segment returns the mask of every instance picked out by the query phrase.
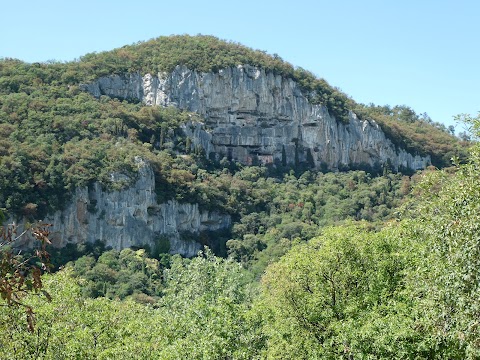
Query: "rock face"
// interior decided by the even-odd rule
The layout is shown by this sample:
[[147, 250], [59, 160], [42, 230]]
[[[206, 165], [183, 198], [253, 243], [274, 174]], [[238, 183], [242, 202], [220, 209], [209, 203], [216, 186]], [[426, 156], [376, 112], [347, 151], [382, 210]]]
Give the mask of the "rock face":
[[310, 104], [295, 81], [252, 66], [244, 65], [221, 70], [217, 73], [200, 73], [178, 65], [171, 74], [162, 73], [155, 76], [148, 74], [142, 77], [139, 73], [101, 77], [94, 83], [82, 85], [83, 89], [98, 97], [104, 95], [126, 99], [137, 99], [148, 105], [173, 106], [197, 113], [205, 119], [205, 123], [191, 123], [185, 125], [185, 131], [195, 145], [201, 145], [209, 156], [224, 157], [246, 164], [277, 163], [292, 164], [303, 162], [315, 168], [325, 167], [334, 170], [345, 167], [366, 166], [373, 167], [387, 163], [395, 169], [402, 167], [415, 170], [424, 168], [430, 164], [430, 158], [413, 155], [395, 147], [374, 121], [360, 121], [354, 113], [350, 113], [348, 124], [337, 121], [324, 106]]
[[[118, 250], [133, 246], [142, 246], [149, 245], [152, 249], [157, 245], [157, 241], [164, 235], [170, 242], [170, 253], [177, 253], [188, 257], [195, 256], [202, 247], [199, 243], [189, 240], [182, 240], [182, 232], [197, 234], [203, 231], [213, 231], [229, 228], [231, 223], [230, 216], [212, 212], [204, 212], [200, 211], [197, 204], [181, 204], [175, 201], [170, 201], [163, 204], [158, 204], [156, 199], [154, 174], [151, 168], [140, 159], [137, 159], [139, 169], [137, 181], [134, 185], [121, 191], [105, 192], [98, 183], [89, 188], [78, 188], [67, 208], [62, 211], [57, 211], [52, 217], [45, 219], [45, 222], [53, 224], [51, 238], [55, 246], [61, 247], [71, 242], [76, 243], [102, 241], [108, 246]], [[120, 178], [122, 175], [114, 175]]]
[[[216, 73], [200, 73], [179, 65], [172, 73], [142, 76], [138, 73], [102, 77], [93, 83], [82, 85], [83, 89], [98, 97], [104, 95], [126, 99], [137, 99], [148, 105], [173, 106], [197, 113], [205, 119], [204, 123], [189, 123], [184, 126], [185, 134], [191, 138], [194, 146], [202, 146], [208, 155], [218, 159], [224, 157], [247, 164], [275, 163], [286, 164], [306, 163], [313, 168], [327, 167], [334, 170], [344, 167], [365, 165], [374, 167], [388, 162], [392, 168], [404, 167], [416, 170], [424, 168], [431, 162], [428, 157], [413, 156], [401, 149], [396, 149], [375, 122], [361, 121], [351, 112], [348, 124], [339, 122], [329, 114], [324, 106], [310, 104], [294, 81], [251, 66], [241, 66], [224, 69]], [[214, 231], [229, 228], [232, 222], [229, 216], [213, 212], [201, 212], [197, 204], [181, 204], [174, 201], [158, 204], [155, 193], [155, 181], [152, 169], [140, 159], [136, 159], [139, 167], [138, 179], [134, 185], [121, 191], [106, 192], [98, 183], [89, 188], [78, 188], [67, 208], [44, 220], [53, 224], [52, 239], [57, 246], [63, 246], [70, 242], [79, 243], [100, 240], [114, 249], [121, 249], [132, 246], [157, 246], [159, 240], [166, 237], [170, 243], [170, 252], [193, 257], [201, 248], [201, 244], [182, 238], [182, 233], [198, 234], [203, 231]], [[122, 180], [122, 175], [113, 175], [113, 180]]]

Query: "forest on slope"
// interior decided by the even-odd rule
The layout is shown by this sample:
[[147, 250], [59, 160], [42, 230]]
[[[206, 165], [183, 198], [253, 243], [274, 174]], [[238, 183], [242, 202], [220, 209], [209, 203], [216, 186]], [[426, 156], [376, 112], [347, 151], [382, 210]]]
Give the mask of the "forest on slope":
[[[210, 175], [217, 169], [227, 168], [227, 164], [208, 164], [200, 149], [195, 149], [178, 127], [196, 116], [172, 108], [146, 107], [138, 103], [103, 97], [98, 99], [80, 90], [79, 85], [105, 75], [139, 71], [140, 73], [170, 71], [179, 64], [203, 71], [216, 71], [224, 67], [242, 64], [252, 64], [294, 79], [301, 85], [311, 102], [324, 104], [339, 121], [344, 121], [349, 110], [356, 111], [359, 116], [376, 120], [393, 143], [415, 154], [430, 155], [434, 166], [440, 167], [449, 166], [453, 156], [464, 158], [465, 152], [461, 142], [445, 128], [405, 106], [391, 108], [357, 104], [325, 81], [316, 77], [302, 69], [295, 68], [278, 57], [234, 43], [222, 41], [212, 36], [184, 36], [159, 38], [107, 52], [86, 55], [77, 61], [65, 63], [26, 63], [13, 59], [0, 59], [0, 127], [1, 183], [0, 206], [9, 213], [40, 218], [65, 204], [65, 191], [99, 180], [106, 188], [113, 186], [108, 175], [113, 172], [135, 173], [134, 159], [136, 155], [147, 159], [156, 171], [160, 199], [168, 199], [176, 197], [180, 200], [187, 198], [200, 202], [205, 197], [211, 205], [213, 195], [204, 187], [196, 169], [207, 169]], [[190, 155], [181, 158], [177, 155]]]
[[[44, 275], [44, 289], [50, 294], [51, 302], [42, 296], [26, 295], [21, 298], [24, 305], [34, 308], [36, 321], [32, 332], [26, 326], [24, 308], [8, 305], [0, 315], [0, 353], [4, 358], [21, 359], [95, 358], [102, 359], [201, 359], [303, 359], [374, 358], [477, 359], [480, 355], [480, 340], [478, 328], [480, 288], [478, 281], [480, 262], [478, 241], [480, 204], [479, 184], [480, 148], [477, 144], [472, 147], [468, 163], [445, 170], [431, 170], [422, 174], [411, 197], [401, 206], [394, 219], [380, 224], [351, 220], [341, 224], [321, 228], [319, 234], [307, 241], [298, 241], [277, 261], [270, 263], [258, 282], [246, 267], [231, 257], [227, 259], [217, 257], [207, 249], [192, 259], [174, 257], [149, 258], [144, 250], [103, 251], [100, 246], [82, 250], [88, 253], [52, 275]], [[480, 128], [480, 116], [473, 123]], [[131, 287], [135, 291], [125, 297]]]
[[[443, 126], [405, 106], [360, 105], [322, 79], [284, 62], [281, 58], [209, 36], [174, 36], [143, 42], [104, 53], [89, 54], [72, 63], [28, 64], [15, 59], [0, 60], [0, 208], [5, 213], [35, 220], [64, 207], [75, 188], [98, 182], [109, 191], [129, 186], [135, 179], [137, 156], [147, 160], [154, 170], [158, 201], [197, 202], [202, 208], [219, 210], [232, 215], [233, 225], [230, 231], [199, 240], [212, 246], [191, 260], [169, 255], [168, 238], [155, 249], [107, 250], [102, 243], [72, 245], [62, 249], [50, 249], [55, 272], [45, 276], [44, 287], [53, 299], [28, 295], [21, 301], [35, 309], [36, 324], [31, 332], [25, 324], [23, 306], [9, 306], [0, 316], [0, 357], [27, 358], [213, 358], [441, 358], [473, 358], [479, 357], [478, 318], [478, 259], [476, 239], [478, 145], [474, 146], [467, 161], [466, 146]], [[205, 72], [241, 64], [255, 65], [296, 80], [312, 103], [324, 104], [339, 121], [345, 121], [349, 110], [378, 122], [394, 144], [417, 154], [430, 155], [436, 167], [452, 166], [451, 158], [457, 158], [459, 163], [441, 172], [432, 167], [420, 174], [395, 174], [386, 166], [378, 174], [359, 170], [328, 174], [303, 167], [242, 166], [227, 159], [212, 161], [183, 134], [180, 126], [198, 115], [172, 108], [146, 107], [141, 103], [104, 97], [96, 98], [80, 90], [79, 85], [105, 75], [133, 72], [152, 73], [170, 71], [179, 64]], [[131, 175], [124, 183], [112, 182], [110, 174], [117, 172]], [[3, 261], [10, 248], [0, 246]], [[467, 119], [471, 125], [478, 126], [480, 119]], [[12, 275], [2, 272], [2, 281]]]

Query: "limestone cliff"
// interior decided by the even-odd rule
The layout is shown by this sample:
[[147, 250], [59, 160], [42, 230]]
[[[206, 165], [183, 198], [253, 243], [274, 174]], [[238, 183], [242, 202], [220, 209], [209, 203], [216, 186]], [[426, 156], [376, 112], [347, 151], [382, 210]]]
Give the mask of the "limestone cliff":
[[423, 169], [430, 164], [430, 158], [407, 153], [402, 149], [397, 149], [374, 121], [362, 121], [350, 112], [348, 124], [337, 121], [323, 105], [311, 105], [295, 81], [252, 66], [244, 65], [221, 70], [215, 73], [200, 73], [178, 65], [172, 73], [142, 76], [138, 73], [103, 77], [92, 83], [81, 86], [98, 98], [102, 95], [143, 101], [147, 105], [173, 106], [197, 113], [205, 119], [204, 123], [186, 124], [184, 129], [195, 145], [201, 145], [209, 156], [226, 157], [245, 164], [264, 163], [288, 163], [305, 162], [316, 168], [323, 166], [334, 170], [342, 167], [366, 165], [371, 167], [389, 162], [393, 168]]
[[[354, 113], [350, 113], [348, 123], [338, 122], [323, 105], [311, 105], [294, 81], [251, 66], [241, 66], [225, 69], [215, 73], [200, 73], [178, 65], [172, 73], [142, 76], [138, 73], [103, 77], [92, 83], [81, 86], [97, 97], [102, 95], [142, 101], [147, 105], [173, 106], [197, 113], [204, 119], [203, 123], [189, 123], [184, 125], [185, 134], [192, 139], [194, 145], [201, 145], [209, 155], [219, 158], [227, 157], [246, 164], [263, 163], [290, 163], [305, 162], [314, 167], [326, 166], [331, 169], [359, 165], [373, 166], [388, 162], [395, 168], [422, 169], [430, 163], [429, 158], [415, 156], [395, 147], [387, 138], [376, 123], [359, 120]], [[175, 201], [158, 204], [155, 192], [155, 181], [153, 172], [149, 165], [137, 158], [139, 168], [137, 181], [130, 187], [121, 191], [106, 192], [97, 182], [88, 188], [77, 188], [68, 207], [44, 220], [53, 224], [53, 240], [58, 247], [70, 242], [79, 243], [100, 240], [112, 248], [120, 249], [132, 246], [156, 246], [156, 242], [164, 235], [170, 240], [170, 252], [194, 257], [202, 244], [182, 238], [182, 233], [198, 234], [203, 231], [214, 231], [229, 228], [231, 224], [230, 216], [218, 213], [201, 211], [197, 204], [181, 204]], [[112, 174], [112, 180], [124, 180], [121, 174]]]
[[[71, 242], [76, 243], [102, 241], [108, 246], [118, 250], [133, 246], [143, 246], [147, 245], [154, 249], [159, 238], [163, 235], [170, 240], [170, 252], [189, 257], [196, 255], [203, 245], [194, 241], [182, 239], [182, 233], [198, 234], [203, 231], [214, 231], [229, 228], [231, 223], [230, 216], [212, 212], [200, 211], [198, 204], [188, 204], [171, 201], [159, 205], [156, 198], [154, 174], [149, 165], [144, 163], [141, 159], [137, 159], [139, 167], [137, 181], [130, 187], [121, 191], [105, 192], [97, 182], [91, 188], [78, 188], [68, 206], [63, 211], [59, 211], [43, 221], [53, 224], [51, 238], [55, 246], [61, 247]], [[112, 176], [120, 180], [124, 175], [117, 174]]]

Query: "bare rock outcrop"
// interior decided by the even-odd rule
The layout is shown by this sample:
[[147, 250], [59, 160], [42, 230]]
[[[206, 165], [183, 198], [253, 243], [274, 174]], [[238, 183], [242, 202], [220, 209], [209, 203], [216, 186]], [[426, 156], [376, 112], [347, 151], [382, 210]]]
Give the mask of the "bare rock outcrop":
[[[90, 187], [77, 188], [71, 200], [66, 208], [46, 218], [44, 222], [52, 224], [51, 231], [51, 240], [55, 246], [62, 247], [69, 243], [79, 243], [101, 241], [108, 247], [119, 250], [133, 246], [140, 247], [148, 246], [154, 250], [161, 238], [166, 239], [170, 242], [170, 253], [190, 257], [195, 256], [202, 247], [200, 243], [183, 238], [182, 234], [198, 235], [201, 231], [215, 231], [229, 228], [231, 224], [230, 216], [216, 212], [200, 211], [198, 204], [180, 203], [176, 201], [170, 201], [161, 204], [157, 203], [154, 174], [150, 166], [141, 159], [137, 157], [138, 172], [136, 182], [128, 188], [118, 191], [104, 191], [99, 183], [95, 183]], [[113, 177], [121, 180], [126, 175], [114, 174]]]
[[198, 72], [178, 65], [172, 73], [148, 74], [142, 76], [138, 73], [103, 77], [82, 87], [97, 97], [104, 95], [121, 98], [137, 99], [148, 105], [173, 106], [197, 113], [205, 119], [205, 123], [185, 124], [185, 131], [195, 145], [201, 145], [209, 156], [226, 157], [245, 164], [288, 163], [305, 162], [316, 168], [325, 167], [334, 170], [348, 167], [369, 166], [373, 167], [387, 163], [393, 168], [423, 169], [430, 164], [430, 158], [411, 154], [402, 149], [396, 148], [374, 121], [361, 120], [350, 111], [348, 124], [336, 120], [323, 105], [311, 105], [295, 81], [252, 66], [244, 65], [207, 73]]

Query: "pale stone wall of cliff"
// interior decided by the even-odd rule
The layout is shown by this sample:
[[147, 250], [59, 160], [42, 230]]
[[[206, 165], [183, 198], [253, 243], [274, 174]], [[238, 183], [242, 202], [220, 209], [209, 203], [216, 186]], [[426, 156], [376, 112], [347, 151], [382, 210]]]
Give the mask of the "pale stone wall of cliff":
[[[326, 164], [330, 169], [363, 164], [373, 166], [389, 161], [394, 168], [403, 167], [414, 169], [423, 169], [430, 163], [430, 159], [410, 154], [394, 147], [376, 123], [359, 120], [354, 113], [350, 113], [348, 124], [339, 122], [329, 114], [324, 106], [310, 104], [294, 81], [251, 66], [241, 66], [224, 69], [216, 73], [200, 73], [178, 65], [172, 73], [142, 76], [138, 73], [103, 77], [92, 83], [81, 86], [98, 98], [102, 95], [143, 101], [147, 105], [173, 106], [197, 113], [206, 120], [202, 123], [189, 123], [184, 126], [185, 133], [193, 140], [193, 144], [202, 146], [206, 152], [220, 158], [224, 156], [245, 164], [281, 162], [310, 161], [315, 168]], [[100, 240], [112, 248], [121, 249], [132, 246], [155, 246], [155, 241], [165, 234], [170, 241], [171, 252], [193, 257], [202, 246], [198, 243], [182, 239], [181, 232], [198, 233], [205, 230], [214, 231], [230, 227], [230, 216], [214, 212], [201, 211], [197, 204], [181, 204], [175, 201], [157, 204], [154, 175], [149, 165], [138, 159], [138, 177], [132, 186], [121, 191], [105, 192], [98, 183], [89, 188], [77, 188], [68, 207], [44, 220], [53, 224], [52, 238], [57, 246], [63, 246], [70, 242], [79, 243]], [[121, 174], [113, 175], [121, 180]]]
[[[137, 157], [138, 172], [136, 182], [131, 186], [120, 191], [104, 191], [100, 184], [96, 183], [90, 188], [77, 188], [71, 200], [66, 208], [46, 218], [43, 222], [52, 224], [50, 238], [55, 246], [62, 247], [69, 243], [93, 242], [99, 240], [103, 242], [108, 246], [118, 250], [133, 246], [141, 247], [147, 245], [153, 248], [157, 239], [164, 234], [170, 241], [170, 252], [189, 257], [195, 256], [202, 247], [199, 243], [189, 240], [182, 239], [181, 233], [186, 232], [198, 234], [202, 231], [213, 231], [230, 228], [231, 222], [230, 216], [216, 212], [201, 211], [197, 204], [179, 203], [175, 201], [159, 204], [156, 199], [154, 174], [150, 166]], [[120, 179], [125, 175], [117, 174], [112, 176]]]
[[293, 164], [296, 160], [305, 161], [309, 158], [318, 169], [322, 164], [332, 169], [363, 164], [372, 166], [389, 162], [395, 168], [423, 169], [430, 164], [430, 158], [418, 156], [396, 148], [374, 121], [360, 121], [354, 113], [350, 113], [348, 124], [338, 122], [323, 106], [310, 104], [295, 81], [252, 66], [244, 65], [221, 70], [216, 73], [203, 73], [190, 70], [183, 66], [177, 66], [172, 73], [142, 76], [138, 73], [103, 77], [90, 84], [83, 85], [84, 89], [96, 96], [107, 95], [112, 97], [137, 99], [148, 105], [173, 106], [197, 113], [205, 119], [205, 124], [186, 124], [185, 129], [187, 136], [191, 137], [195, 145], [201, 145], [208, 155], [212, 153], [219, 157], [225, 156], [245, 164], [277, 162], [283, 161]]

